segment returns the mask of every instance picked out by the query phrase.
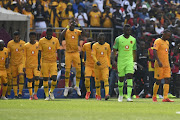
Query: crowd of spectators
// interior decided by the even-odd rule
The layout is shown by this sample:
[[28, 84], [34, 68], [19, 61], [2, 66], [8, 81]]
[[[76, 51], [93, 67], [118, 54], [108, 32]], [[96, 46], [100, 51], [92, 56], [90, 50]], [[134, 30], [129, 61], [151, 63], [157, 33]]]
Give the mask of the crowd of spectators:
[[[152, 49], [153, 43], [157, 38], [161, 37], [161, 33], [166, 29], [170, 29], [172, 32], [172, 36], [170, 40], [170, 57], [172, 72], [172, 82], [170, 86], [170, 93], [179, 97], [180, 85], [180, 73], [179, 68], [180, 58], [179, 54], [180, 42], [180, 0], [83, 0], [20, 0], [0, 0], [0, 6], [10, 10], [24, 14], [30, 16], [30, 25], [31, 29], [37, 31], [50, 25], [53, 27], [66, 27], [71, 19], [76, 17], [81, 26], [86, 27], [95, 27], [114, 28], [114, 38], [123, 33], [123, 28], [122, 30], [124, 24], [130, 24], [132, 27], [132, 35], [136, 38], [137, 42], [138, 52], [138, 69], [135, 73], [134, 94], [137, 95], [144, 89], [144, 97], [148, 97], [152, 95], [152, 89], [154, 81], [153, 76], [153, 68], [154, 70], [153, 62], [154, 62]], [[116, 68], [112, 68], [110, 76], [110, 93], [113, 97], [113, 91], [116, 86], [115, 83], [118, 79], [114, 80], [116, 76]]]

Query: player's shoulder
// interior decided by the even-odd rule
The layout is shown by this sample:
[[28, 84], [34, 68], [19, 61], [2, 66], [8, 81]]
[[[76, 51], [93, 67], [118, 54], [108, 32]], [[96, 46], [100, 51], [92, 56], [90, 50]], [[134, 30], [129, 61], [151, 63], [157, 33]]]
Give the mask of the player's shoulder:
[[158, 38], [153, 42], [157, 43], [162, 42], [162, 39], [160, 38]]
[[6, 52], [8, 52], [8, 48], [4, 47], [3, 51]]
[[105, 43], [106, 46], [110, 46], [110, 44], [106, 42]]
[[24, 46], [27, 47], [31, 44], [28, 42], [27, 43], [26, 42]]
[[43, 42], [46, 38], [44, 37], [40, 39], [39, 42], [39, 43]]
[[25, 44], [26, 42], [22, 40], [20, 40], [20, 44]]
[[135, 40], [137, 39], [131, 35], [130, 34], [130, 39]]
[[124, 35], [120, 35], [118, 36], [114, 39], [118, 40], [124, 37], [122, 36]]
[[14, 41], [15, 40], [10, 40], [8, 43], [9, 45], [13, 43]]
[[92, 45], [91, 44], [91, 42], [88, 42], [83, 45], [84, 46]]
[[93, 44], [93, 47], [95, 47], [99, 45], [99, 43], [97, 42]]

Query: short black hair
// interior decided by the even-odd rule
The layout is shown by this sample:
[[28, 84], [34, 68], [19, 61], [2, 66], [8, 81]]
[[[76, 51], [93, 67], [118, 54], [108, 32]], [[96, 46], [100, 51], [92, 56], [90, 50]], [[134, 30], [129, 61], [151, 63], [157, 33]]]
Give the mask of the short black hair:
[[19, 31], [16, 31], [12, 34], [15, 36], [20, 35]]
[[47, 28], [46, 32], [53, 32], [53, 29], [51, 28]]
[[125, 23], [124, 28], [132, 27], [128, 24], [126, 24]]
[[167, 29], [165, 29], [163, 33], [167, 33], [170, 32], [171, 34], [171, 30]]
[[30, 31], [29, 36], [34, 35], [36, 36], [36, 33], [35, 32], [31, 32]]

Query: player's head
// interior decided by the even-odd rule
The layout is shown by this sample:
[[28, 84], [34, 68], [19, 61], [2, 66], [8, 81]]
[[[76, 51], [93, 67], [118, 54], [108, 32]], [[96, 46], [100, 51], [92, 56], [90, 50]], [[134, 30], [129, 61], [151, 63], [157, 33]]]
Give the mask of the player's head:
[[88, 39], [87, 37], [87, 42], [92, 42], [93, 40], [90, 36]]
[[52, 38], [53, 32], [52, 28], [48, 28], [46, 31], [46, 39], [50, 40]]
[[145, 49], [145, 42], [143, 41], [140, 42], [140, 47], [141, 49]]
[[166, 29], [165, 29], [163, 33], [162, 39], [164, 40], [168, 40], [171, 36], [172, 34], [170, 30]]
[[15, 42], [19, 42], [20, 40], [20, 35], [19, 31], [15, 31], [13, 35], [14, 35], [14, 40]]
[[29, 34], [30, 42], [34, 42], [36, 39], [36, 33], [34, 32], [30, 32]]
[[0, 51], [2, 51], [4, 47], [4, 41], [2, 40], [0, 40]]
[[74, 20], [73, 19], [70, 23], [70, 28], [68, 28], [72, 31], [73, 31], [75, 27], [75, 23], [76, 24]]
[[98, 34], [98, 41], [100, 45], [101, 43], [101, 45], [105, 43], [105, 36], [103, 32], [102, 32]]
[[124, 29], [124, 35], [130, 35], [131, 33], [131, 26], [129, 24], [125, 24], [127, 25], [124, 25], [123, 31]]

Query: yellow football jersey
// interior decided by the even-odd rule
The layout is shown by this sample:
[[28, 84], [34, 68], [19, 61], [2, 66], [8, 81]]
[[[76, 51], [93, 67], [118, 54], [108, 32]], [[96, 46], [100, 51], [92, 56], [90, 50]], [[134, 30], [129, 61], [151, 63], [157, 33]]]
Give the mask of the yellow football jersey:
[[90, 12], [89, 17], [90, 15], [90, 25], [93, 26], [100, 27], [100, 21], [101, 13], [99, 12]]
[[33, 68], [38, 66], [38, 57], [39, 43], [37, 42], [34, 44], [32, 44], [28, 42], [29, 43], [26, 43], [24, 47], [25, 63], [26, 68]]
[[85, 65], [87, 66], [94, 67], [94, 63], [91, 53], [92, 51], [91, 46], [91, 42], [87, 42], [89, 43], [84, 44], [82, 48], [82, 51], [85, 52], [86, 52], [86, 61]]
[[42, 53], [41, 54], [42, 62], [47, 63], [56, 62], [57, 58], [56, 55], [56, 51], [61, 48], [60, 47], [59, 41], [56, 37], [52, 37], [51, 40], [48, 40], [44, 37], [40, 39], [39, 44], [39, 51], [40, 49]]
[[65, 34], [66, 46], [66, 52], [78, 52], [79, 51], [78, 48], [78, 42], [79, 36], [80, 36], [82, 31], [75, 29], [73, 30], [75, 31], [71, 31], [68, 29]]
[[105, 19], [106, 14], [108, 13], [104, 13], [103, 16], [103, 18], [105, 18], [104, 24], [103, 22], [103, 27], [110, 28], [112, 27], [112, 23], [111, 19], [109, 19], [112, 18], [112, 13], [109, 13], [109, 16], [111, 18], [106, 18]]
[[[109, 44], [105, 42], [105, 44], [101, 45], [97, 42], [98, 43], [93, 44], [92, 51], [92, 56], [95, 62], [95, 67], [96, 69], [100, 69], [108, 67], [110, 67], [110, 57], [111, 51], [110, 46]], [[96, 63], [99, 61], [101, 65], [99, 67]]]
[[19, 43], [14, 42], [14, 40], [10, 40], [12, 41], [9, 41], [7, 47], [10, 53], [10, 64], [13, 65], [18, 65], [24, 63], [24, 46], [25, 42], [22, 40], [21, 39]]
[[[61, 17], [64, 18], [70, 18], [74, 17], [73, 12], [71, 11], [69, 11], [67, 15], [65, 12], [65, 10], [61, 13]], [[68, 24], [69, 23], [69, 19], [64, 19], [66, 20], [62, 20], [61, 26], [65, 28]]]
[[6, 69], [5, 66], [5, 62], [7, 57], [8, 59], [8, 49], [4, 47], [5, 48], [1, 51], [0, 52], [0, 70], [5, 70]]

